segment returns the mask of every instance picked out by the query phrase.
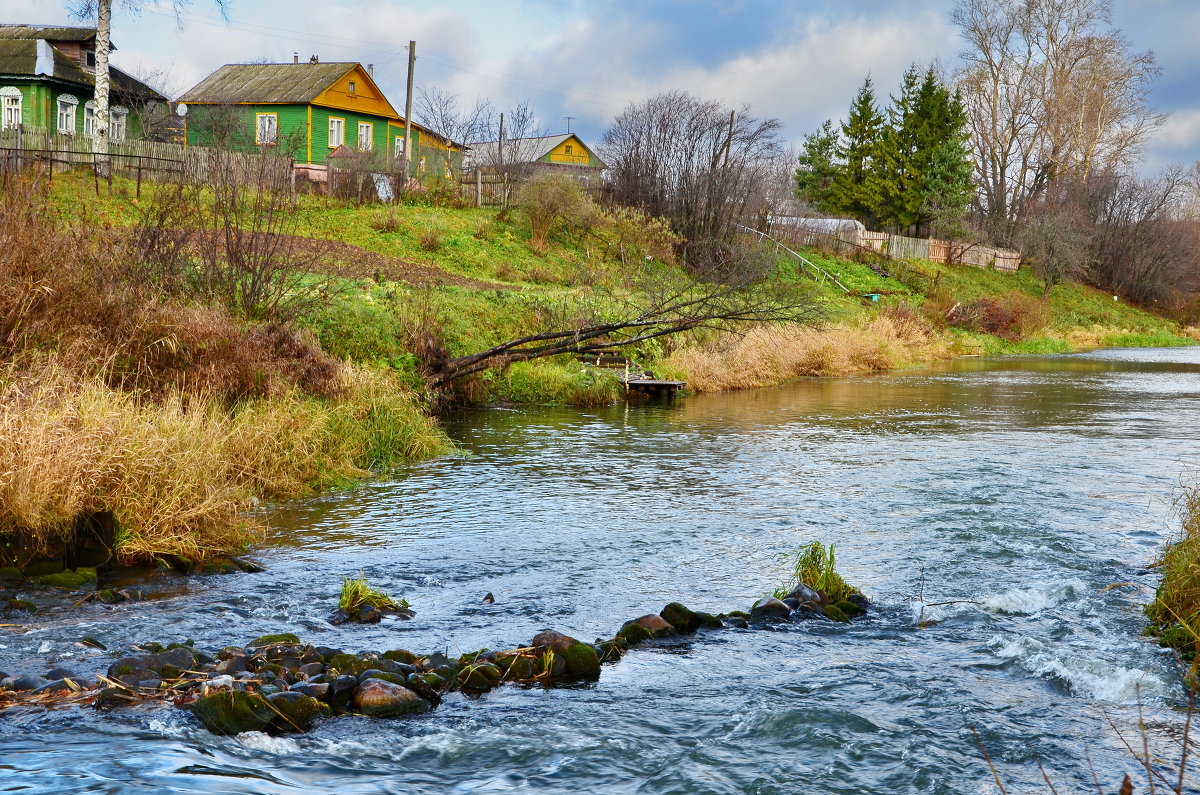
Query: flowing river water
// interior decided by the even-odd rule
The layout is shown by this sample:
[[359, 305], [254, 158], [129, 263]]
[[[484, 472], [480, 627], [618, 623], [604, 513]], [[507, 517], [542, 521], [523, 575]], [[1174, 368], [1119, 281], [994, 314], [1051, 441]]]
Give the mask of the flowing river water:
[[[998, 791], [971, 731], [976, 727], [1010, 792], [1044, 791], [1037, 759], [1064, 793], [1086, 789], [1093, 765], [1108, 792], [1137, 767], [1109, 722], [1136, 743], [1140, 700], [1151, 741], [1167, 757], [1183, 726], [1181, 677], [1171, 655], [1141, 637], [1142, 609], [1158, 579], [1148, 567], [1173, 529], [1172, 504], [1181, 474], [1200, 459], [1200, 348], [1100, 351], [1082, 355], [958, 361], [938, 368], [801, 382], [774, 389], [690, 397], [674, 404], [474, 411], [446, 421], [464, 455], [425, 464], [357, 491], [285, 506], [273, 516], [274, 541], [256, 553], [265, 573], [184, 578], [150, 574], [134, 583], [153, 598], [129, 605], [46, 608], [23, 627], [0, 630], [0, 670], [41, 672], [51, 659], [83, 671], [104, 670], [112, 657], [76, 642], [89, 635], [120, 651], [137, 642], [193, 640], [207, 650], [280, 630], [344, 650], [464, 651], [522, 645], [544, 627], [592, 640], [673, 600], [713, 613], [744, 608], [783, 580], [782, 556], [813, 539], [835, 543], [839, 569], [874, 600], [875, 610], [850, 626], [815, 620], [768, 631], [723, 630], [633, 651], [585, 688], [503, 688], [478, 699], [451, 696], [432, 714], [405, 720], [331, 719], [306, 735], [215, 737], [171, 707], [144, 706], [99, 715], [87, 710], [14, 709], [0, 716], [0, 790], [26, 792], [327, 792], [966, 793]], [[358, 628], [326, 624], [343, 576], [362, 571], [375, 586], [411, 601], [417, 618]]]

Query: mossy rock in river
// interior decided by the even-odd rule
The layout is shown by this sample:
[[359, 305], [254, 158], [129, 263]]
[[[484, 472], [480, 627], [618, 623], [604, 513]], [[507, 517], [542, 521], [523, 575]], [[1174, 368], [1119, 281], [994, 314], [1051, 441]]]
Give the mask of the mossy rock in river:
[[560, 654], [566, 663], [566, 675], [573, 678], [590, 679], [595, 679], [599, 677], [601, 663], [599, 653], [595, 647], [587, 643], [577, 642]]
[[7, 567], [0, 567], [0, 582], [17, 582], [22, 580], [24, 576], [20, 570], [14, 567], [5, 566]]
[[31, 562], [24, 567], [24, 576], [31, 578], [44, 575], [60, 573], [64, 571], [64, 562], [60, 559], [44, 559]]
[[95, 569], [81, 567], [73, 571], [63, 571], [59, 573], [35, 576], [31, 578], [34, 582], [42, 585], [75, 591], [85, 590], [93, 588], [97, 582], [98, 576]]
[[534, 657], [513, 653], [497, 652], [494, 657], [493, 663], [502, 670], [504, 679], [508, 680], [523, 681], [536, 677], [540, 671], [538, 662]]
[[201, 697], [187, 707], [205, 726], [213, 734], [229, 735], [252, 731], [261, 731], [271, 724], [277, 716], [277, 710], [259, 694], [241, 691], [232, 691], [212, 694]]
[[301, 732], [311, 727], [316, 718], [329, 708], [313, 697], [298, 692], [284, 691], [267, 696], [267, 700], [279, 713], [272, 721], [269, 728], [274, 731], [283, 732]]
[[835, 603], [834, 606], [843, 612], [842, 613], [848, 617], [853, 617], [861, 614], [865, 611], [855, 603], [848, 600], [842, 600]]
[[353, 698], [355, 709], [365, 715], [377, 717], [393, 717], [408, 714], [427, 712], [431, 707], [430, 702], [422, 698], [418, 694], [406, 687], [376, 679], [369, 679], [355, 689]]
[[629, 648], [630, 644], [623, 638], [618, 637], [607, 641], [600, 641], [597, 645], [600, 651], [600, 656], [601, 662], [613, 662], [619, 660]]
[[289, 644], [300, 644], [300, 639], [293, 633], [278, 633], [260, 636], [247, 644], [247, 648], [260, 648], [280, 643]]
[[850, 623], [849, 619], [845, 613], [836, 605], [825, 605], [822, 609], [822, 611], [826, 617], [834, 621], [845, 623]]
[[467, 693], [481, 693], [491, 690], [501, 681], [503, 673], [499, 667], [490, 663], [478, 663], [464, 666], [456, 677], [455, 684], [456, 688]]
[[694, 613], [698, 621], [700, 627], [712, 629], [721, 629], [723, 625], [720, 619], [716, 616], [709, 613], [699, 611]]
[[420, 658], [419, 656], [410, 651], [403, 649], [396, 649], [387, 651], [380, 655], [382, 659], [386, 659], [401, 663], [410, 664], [415, 664]]
[[694, 632], [702, 622], [695, 612], [678, 602], [672, 602], [665, 606], [660, 613], [661, 617], [680, 632]]
[[629, 646], [633, 646], [643, 641], [649, 640], [653, 638], [652, 632], [635, 621], [630, 621], [623, 625], [617, 634], [615, 639], [623, 640]]

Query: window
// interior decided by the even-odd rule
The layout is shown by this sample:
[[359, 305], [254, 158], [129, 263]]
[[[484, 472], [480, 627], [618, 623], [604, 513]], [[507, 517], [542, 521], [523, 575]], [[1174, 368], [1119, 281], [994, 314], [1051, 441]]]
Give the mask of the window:
[[404, 136], [396, 136], [394, 140], [394, 158], [402, 158], [404, 155], [406, 147], [406, 142]]
[[0, 119], [0, 128], [6, 129], [19, 127], [22, 123], [22, 97], [18, 89], [11, 87], [0, 88], [0, 109], [2, 109], [2, 119]]
[[329, 117], [328, 145], [331, 149], [345, 144], [345, 120], [341, 118]]
[[358, 149], [361, 151], [371, 151], [373, 148], [373, 124], [366, 122], [358, 122]]
[[84, 116], [84, 132], [85, 136], [92, 137], [95, 133], [95, 108], [94, 101], [90, 100], [85, 103]]
[[565, 154], [568, 155], [572, 155], [573, 153], [573, 145], [569, 144], [568, 143], [565, 147]]
[[350, 94], [354, 94], [356, 91], [356, 85], [355, 81], [349, 81], [348, 85], [348, 89]]
[[78, 105], [78, 99], [71, 95], [64, 94], [59, 97], [57, 101], [57, 130], [60, 134], [71, 135], [75, 134], [76, 122], [76, 113]]
[[96, 56], [94, 51], [86, 51], [86, 65], [89, 67], [94, 69], [96, 65]]
[[111, 108], [110, 113], [109, 140], [118, 141], [124, 140], [127, 136], [127, 124], [128, 110], [122, 107], [118, 106]]
[[256, 143], [260, 145], [271, 145], [277, 143], [278, 131], [278, 127], [277, 114], [256, 114]]

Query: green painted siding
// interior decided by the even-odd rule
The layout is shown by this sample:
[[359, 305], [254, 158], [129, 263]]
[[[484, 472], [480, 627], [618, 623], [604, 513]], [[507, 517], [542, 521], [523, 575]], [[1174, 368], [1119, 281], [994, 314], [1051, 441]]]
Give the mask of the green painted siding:
[[302, 163], [307, 161], [307, 105], [257, 105], [215, 106], [191, 105], [186, 118], [186, 140], [188, 144], [204, 146], [224, 146], [236, 151], [253, 151], [258, 145], [256, 140], [257, 118], [259, 114], [274, 114], [277, 118], [278, 146], [282, 147], [282, 151]]
[[[75, 135], [84, 134], [85, 104], [93, 99], [94, 89], [89, 86], [80, 86], [42, 80], [20, 82], [0, 79], [0, 86], [14, 86], [22, 92], [22, 122], [23, 126], [58, 133], [58, 98], [65, 94], [75, 97], [78, 101], [75, 114]], [[126, 127], [126, 140], [143, 138], [143, 126], [136, 108], [123, 106], [129, 110]]]
[[313, 129], [312, 152], [313, 163], [323, 164], [334, 147], [330, 147], [329, 132], [329, 121], [331, 117], [344, 120], [344, 144], [351, 150], [358, 148], [358, 123], [372, 123], [372, 150], [386, 163], [390, 162], [392, 150], [391, 142], [392, 138], [389, 134], [389, 119], [384, 117], [316, 106], [312, 106]]

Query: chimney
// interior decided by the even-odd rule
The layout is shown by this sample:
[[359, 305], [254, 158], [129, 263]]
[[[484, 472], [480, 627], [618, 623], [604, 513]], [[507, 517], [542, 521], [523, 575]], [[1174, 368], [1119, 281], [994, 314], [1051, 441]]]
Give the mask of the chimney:
[[299, 63], [298, 53], [294, 51], [293, 56], [293, 61], [294, 65]]
[[374, 74], [373, 69], [373, 64], [367, 64], [367, 71], [369, 76], [373, 78]]

